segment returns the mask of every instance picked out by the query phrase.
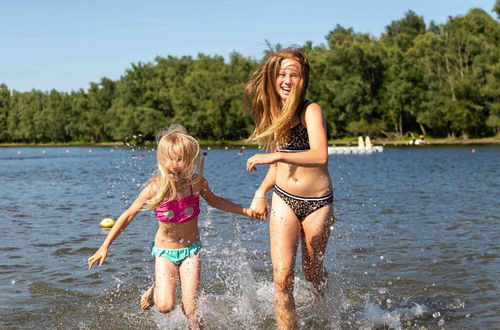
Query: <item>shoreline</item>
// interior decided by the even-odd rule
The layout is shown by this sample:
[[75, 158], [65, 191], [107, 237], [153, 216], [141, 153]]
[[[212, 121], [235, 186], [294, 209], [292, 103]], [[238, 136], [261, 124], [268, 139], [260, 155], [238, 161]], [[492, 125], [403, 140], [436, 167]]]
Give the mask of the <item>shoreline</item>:
[[[17, 147], [92, 147], [120, 147], [125, 144], [121, 142], [111, 142], [89, 143], [80, 142], [64, 143], [0, 143], [0, 148]], [[491, 137], [487, 138], [455, 139], [438, 139], [428, 138], [424, 144], [417, 146], [448, 145], [475, 145], [500, 144], [500, 137]], [[204, 147], [253, 147], [257, 148], [257, 145], [244, 142], [246, 141], [215, 141], [201, 140], [200, 145]], [[408, 143], [412, 140], [395, 140], [379, 139], [373, 138], [372, 141], [373, 145], [392, 146], [415, 146]], [[357, 146], [357, 140], [328, 140], [328, 146]], [[152, 140], [151, 142], [140, 146], [148, 146], [152, 144]]]
[[[374, 138], [371, 140], [373, 145], [392, 146], [408, 146], [417, 147], [421, 146], [444, 145], [475, 145], [496, 144], [500, 144], [500, 137], [490, 137], [488, 138], [482, 138], [460, 139], [447, 139], [449, 138], [438, 139], [430, 138], [426, 139], [424, 143], [419, 145], [411, 145], [409, 142], [413, 140], [398, 140], [378, 139]], [[331, 140], [329, 142], [329, 146], [357, 146], [357, 141], [341, 141]]]

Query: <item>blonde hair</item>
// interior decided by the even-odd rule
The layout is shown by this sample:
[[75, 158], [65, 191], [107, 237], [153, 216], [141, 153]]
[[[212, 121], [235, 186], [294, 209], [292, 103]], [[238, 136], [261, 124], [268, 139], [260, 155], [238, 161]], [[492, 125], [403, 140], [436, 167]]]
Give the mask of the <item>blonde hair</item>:
[[[277, 146], [285, 142], [290, 133], [290, 125], [304, 101], [309, 81], [309, 65], [306, 53], [301, 48], [287, 48], [270, 55], [263, 67], [256, 71], [249, 82], [246, 86], [243, 93], [243, 104], [250, 114], [255, 123], [256, 127], [248, 140], [252, 142], [258, 142], [259, 146], [269, 149]], [[298, 62], [300, 67], [300, 74], [301, 78], [298, 84], [293, 85], [290, 95], [286, 100], [284, 105], [275, 87], [282, 63], [285, 59], [292, 60]]]
[[[203, 154], [196, 139], [188, 134], [187, 130], [182, 125], [176, 124], [172, 124], [162, 131], [158, 133], [156, 137], [157, 145], [157, 169], [155, 174], [149, 182], [150, 184], [154, 184], [155, 194], [146, 204], [146, 209], [154, 209], [164, 200], [169, 201], [175, 198], [177, 191], [175, 184], [169, 174], [170, 165], [169, 165], [171, 153], [179, 153], [185, 163], [185, 169], [182, 174], [182, 178], [193, 184], [197, 180], [201, 179], [203, 168]], [[197, 175], [195, 181], [195, 172], [198, 171]]]

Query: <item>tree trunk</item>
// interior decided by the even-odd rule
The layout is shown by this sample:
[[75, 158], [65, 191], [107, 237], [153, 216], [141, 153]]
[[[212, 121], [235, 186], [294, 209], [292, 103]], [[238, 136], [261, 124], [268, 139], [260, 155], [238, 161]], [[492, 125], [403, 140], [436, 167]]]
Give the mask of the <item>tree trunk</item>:
[[422, 135], [426, 136], [426, 131], [424, 126], [420, 123], [418, 123], [422, 133]]
[[446, 71], [448, 79], [450, 85], [450, 89], [452, 97], [452, 101], [455, 102], [456, 100], [452, 78], [449, 61], [448, 59], [449, 49], [448, 38], [448, 34], [446, 34], [445, 48], [445, 52], [444, 56], [445, 62]]
[[403, 136], [403, 113], [401, 112], [399, 116], [399, 135], [402, 136]]

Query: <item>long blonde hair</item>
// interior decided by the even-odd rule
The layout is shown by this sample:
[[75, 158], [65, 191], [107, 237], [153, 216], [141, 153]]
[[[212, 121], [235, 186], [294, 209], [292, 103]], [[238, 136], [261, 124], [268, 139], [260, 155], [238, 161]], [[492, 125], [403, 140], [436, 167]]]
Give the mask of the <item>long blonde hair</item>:
[[[305, 96], [309, 81], [309, 65], [306, 53], [301, 48], [287, 48], [270, 55], [263, 67], [256, 71], [249, 82], [246, 86], [243, 93], [243, 102], [244, 106], [249, 112], [256, 126], [248, 140], [252, 142], [256, 142], [262, 147], [269, 149], [285, 142], [290, 133], [290, 125], [305, 100]], [[284, 104], [276, 90], [276, 83], [281, 67], [281, 63], [286, 59], [299, 62], [301, 79], [298, 84], [293, 85], [290, 95]]]
[[182, 125], [176, 124], [172, 124], [162, 131], [158, 133], [156, 137], [157, 145], [157, 169], [155, 174], [149, 182], [154, 185], [155, 195], [146, 204], [146, 209], [154, 209], [164, 200], [169, 201], [175, 199], [177, 193], [177, 189], [174, 182], [169, 174], [169, 159], [171, 154], [175, 152], [181, 154], [185, 164], [185, 169], [182, 174], [182, 178], [186, 180], [191, 184], [195, 183], [195, 171], [197, 174], [196, 179], [201, 179], [203, 168], [203, 154], [196, 139], [188, 134], [186, 129]]

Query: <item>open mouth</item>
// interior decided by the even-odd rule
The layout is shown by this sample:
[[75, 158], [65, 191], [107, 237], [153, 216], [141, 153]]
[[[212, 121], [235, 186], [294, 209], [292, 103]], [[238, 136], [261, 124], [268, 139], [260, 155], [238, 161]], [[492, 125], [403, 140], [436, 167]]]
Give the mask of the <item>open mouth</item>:
[[180, 172], [174, 171], [170, 171], [168, 172], [171, 178], [173, 179], [177, 179], [179, 176]]

